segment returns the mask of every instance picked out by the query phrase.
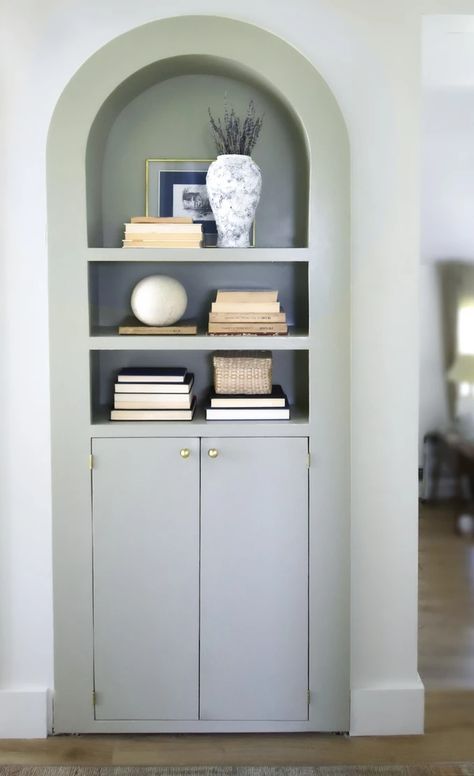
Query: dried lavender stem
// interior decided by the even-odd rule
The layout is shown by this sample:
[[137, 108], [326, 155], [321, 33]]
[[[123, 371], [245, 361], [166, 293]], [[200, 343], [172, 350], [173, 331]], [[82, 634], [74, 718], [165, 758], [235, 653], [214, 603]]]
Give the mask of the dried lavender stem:
[[258, 140], [263, 123], [263, 116], [257, 116], [254, 101], [250, 100], [246, 115], [243, 121], [237, 116], [233, 107], [229, 107], [225, 101], [223, 121], [219, 117], [216, 121], [208, 107], [211, 129], [218, 154], [231, 154], [250, 155]]

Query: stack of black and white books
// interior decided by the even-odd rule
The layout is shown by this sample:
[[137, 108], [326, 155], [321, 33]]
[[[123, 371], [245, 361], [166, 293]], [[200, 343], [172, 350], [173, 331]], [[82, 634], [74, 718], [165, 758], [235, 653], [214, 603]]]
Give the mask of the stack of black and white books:
[[211, 390], [209, 405], [206, 409], [206, 420], [290, 420], [290, 408], [287, 398], [280, 385], [273, 385], [271, 394], [218, 394]]
[[115, 385], [114, 400], [114, 407], [111, 411], [111, 420], [131, 421], [172, 420], [192, 420], [196, 404], [196, 397], [191, 393], [195, 376], [183, 367], [161, 367], [157, 368], [149, 367], [123, 368], [118, 374]]

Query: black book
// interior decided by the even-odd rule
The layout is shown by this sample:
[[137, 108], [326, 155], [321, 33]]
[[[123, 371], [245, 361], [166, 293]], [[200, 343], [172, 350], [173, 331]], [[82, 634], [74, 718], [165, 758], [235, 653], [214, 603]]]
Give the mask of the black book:
[[188, 370], [183, 367], [131, 367], [120, 370], [117, 377], [118, 382], [147, 382], [164, 383], [168, 382], [179, 383], [183, 383]]
[[285, 407], [287, 404], [287, 398], [280, 385], [273, 385], [271, 394], [218, 394], [213, 391], [210, 392], [210, 408], [254, 408]]
[[159, 382], [115, 382], [115, 394], [125, 393], [147, 393], [151, 395], [156, 394], [190, 394], [194, 380], [194, 375], [188, 372], [185, 377], [183, 383]]

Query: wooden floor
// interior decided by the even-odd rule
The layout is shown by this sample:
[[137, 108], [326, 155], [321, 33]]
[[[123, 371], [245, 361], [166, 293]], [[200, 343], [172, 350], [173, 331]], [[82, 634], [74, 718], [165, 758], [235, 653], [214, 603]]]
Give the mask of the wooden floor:
[[86, 736], [59, 736], [43, 741], [0, 741], [0, 764], [175, 765], [248, 765], [399, 764], [460, 761], [474, 761], [474, 540], [454, 534], [455, 509], [451, 507], [423, 507], [420, 525], [420, 671], [427, 690], [426, 717], [426, 735], [420, 736], [361, 738], [310, 734], [236, 735]]
[[474, 538], [459, 536], [455, 530], [455, 522], [461, 508], [455, 506], [422, 506], [420, 521], [419, 630], [419, 671], [427, 689], [474, 690]]

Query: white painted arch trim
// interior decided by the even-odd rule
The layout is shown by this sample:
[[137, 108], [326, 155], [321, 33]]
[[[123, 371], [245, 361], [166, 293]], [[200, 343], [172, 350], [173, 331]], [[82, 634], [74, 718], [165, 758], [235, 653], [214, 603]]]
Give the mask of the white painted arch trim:
[[350, 736], [399, 735], [422, 734], [424, 729], [424, 687], [419, 675], [417, 679], [412, 685], [396, 686], [353, 688], [351, 692], [351, 713]]

